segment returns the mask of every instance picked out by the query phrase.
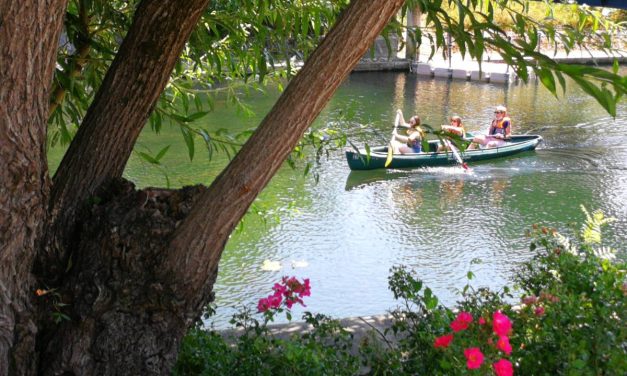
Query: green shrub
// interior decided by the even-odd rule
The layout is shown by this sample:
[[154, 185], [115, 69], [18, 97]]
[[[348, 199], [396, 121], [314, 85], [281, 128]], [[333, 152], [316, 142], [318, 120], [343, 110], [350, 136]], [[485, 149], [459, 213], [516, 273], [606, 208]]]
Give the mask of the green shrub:
[[600, 226], [606, 221], [600, 212], [591, 215], [576, 240], [572, 242], [552, 230], [535, 227], [531, 234], [533, 241], [531, 247], [538, 250], [538, 255], [521, 269], [516, 278], [526, 294], [525, 303], [519, 313], [518, 338], [522, 348], [517, 352], [520, 368], [527, 374], [541, 374], [551, 370], [564, 374], [627, 374], [627, 328], [625, 324], [627, 317], [625, 274], [626, 264], [622, 262], [611, 262], [615, 252], [601, 245]]
[[302, 298], [309, 295], [309, 280], [301, 283], [294, 278], [285, 277], [282, 282], [273, 286], [274, 294], [259, 300], [258, 310], [263, 313], [263, 321], [257, 320], [249, 309], [235, 315], [230, 323], [240, 330], [233, 338], [225, 338], [217, 332], [196, 328], [188, 333], [182, 343], [178, 360], [173, 371], [174, 375], [339, 375], [355, 375], [359, 368], [359, 359], [351, 354], [352, 335], [340, 326], [339, 322], [323, 315], [314, 315], [308, 312], [303, 315], [303, 320], [312, 327], [312, 331], [295, 336], [288, 340], [275, 337], [267, 326], [277, 314], [285, 313], [291, 321], [290, 309], [293, 304], [302, 303]]

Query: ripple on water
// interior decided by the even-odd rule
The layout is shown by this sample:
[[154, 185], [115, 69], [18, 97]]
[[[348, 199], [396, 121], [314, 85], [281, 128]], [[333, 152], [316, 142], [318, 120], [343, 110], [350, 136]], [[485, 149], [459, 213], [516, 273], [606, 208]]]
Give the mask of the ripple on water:
[[[454, 112], [461, 115], [472, 131], [484, 131], [492, 115], [492, 103], [504, 103], [512, 110], [516, 133], [540, 133], [545, 140], [536, 151], [513, 157], [471, 164], [472, 172], [467, 172], [456, 166], [419, 169], [349, 172], [342, 153], [333, 154], [319, 166], [319, 182], [302, 178], [302, 171], [284, 172], [265, 189], [276, 196], [280, 223], [246, 228], [246, 236], [237, 237], [221, 261], [216, 293], [220, 305], [255, 305], [256, 300], [269, 294], [272, 284], [285, 274], [311, 278], [312, 290], [307, 309], [339, 317], [382, 313], [395, 304], [387, 287], [387, 279], [391, 265], [407, 264], [448, 305], [456, 300], [455, 290], [464, 287], [468, 270], [474, 273], [473, 285], [500, 288], [512, 276], [517, 264], [532, 257], [524, 232], [535, 222], [567, 232], [567, 222], [584, 220], [579, 205], [584, 203], [590, 210], [601, 209], [618, 220], [609, 226], [608, 239], [621, 248], [627, 235], [627, 138], [624, 127], [626, 105], [619, 104], [617, 122], [609, 118], [597, 104], [574, 91], [559, 105], [568, 106], [568, 111], [555, 111], [556, 99], [534, 85], [511, 87], [504, 91], [489, 85], [418, 79], [407, 75], [400, 86], [394, 73], [353, 76], [331, 112], [337, 114], [342, 106], [356, 98], [358, 122], [365, 123], [380, 120], [380, 129], [368, 133], [368, 142], [388, 131], [396, 106], [409, 113], [415, 111], [434, 125]], [[260, 270], [265, 259], [280, 263], [281, 271]], [[219, 320], [224, 324], [232, 310], [222, 307]], [[292, 268], [293, 260], [303, 261], [304, 267]], [[393, 92], [392, 88], [402, 88], [402, 93]], [[395, 98], [384, 104], [381, 98]]]

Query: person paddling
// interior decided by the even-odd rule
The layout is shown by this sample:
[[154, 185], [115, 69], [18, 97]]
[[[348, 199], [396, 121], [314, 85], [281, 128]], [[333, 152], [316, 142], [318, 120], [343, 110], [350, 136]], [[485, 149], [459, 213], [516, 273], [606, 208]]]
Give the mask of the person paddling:
[[[442, 132], [443, 131], [457, 135], [461, 137], [465, 137], [465, 130], [462, 121], [461, 117], [455, 115], [450, 118], [450, 125], [441, 125]], [[437, 152], [451, 151], [450, 144], [449, 140], [445, 140], [444, 144], [438, 146]]]
[[422, 139], [424, 135], [424, 131], [420, 127], [421, 121], [419, 116], [415, 115], [410, 118], [408, 122], [405, 122], [403, 115], [400, 109], [396, 111], [400, 117], [400, 125], [407, 128], [406, 135], [407, 136], [399, 135], [395, 126], [393, 133], [393, 140], [392, 144], [395, 154], [401, 154], [420, 153], [422, 150]]

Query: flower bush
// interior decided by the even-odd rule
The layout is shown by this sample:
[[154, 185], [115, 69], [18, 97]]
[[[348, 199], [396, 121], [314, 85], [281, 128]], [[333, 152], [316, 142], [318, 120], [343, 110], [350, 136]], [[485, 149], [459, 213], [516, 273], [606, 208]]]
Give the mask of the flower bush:
[[272, 310], [280, 311], [281, 305], [284, 304], [289, 311], [295, 303], [305, 306], [302, 298], [306, 296], [310, 296], [310, 279], [304, 279], [302, 283], [295, 277], [283, 277], [281, 283], [275, 283], [272, 289], [273, 289], [274, 293], [265, 298], [260, 299], [258, 303], [258, 311], [263, 313], [270, 312], [267, 316], [271, 318], [275, 314]]
[[531, 239], [531, 250], [537, 253], [531, 261], [522, 264], [516, 276], [514, 287], [521, 298], [515, 298], [508, 286], [499, 292], [467, 286], [462, 290], [461, 299], [454, 309], [441, 306], [436, 296], [404, 267], [394, 267], [390, 279], [390, 288], [396, 299], [401, 300], [401, 307], [393, 312], [394, 323], [389, 332], [398, 338], [398, 347], [393, 350], [380, 349], [375, 356], [373, 349], [364, 349], [363, 353], [375, 374], [462, 375], [468, 374], [495, 375], [611, 375], [627, 375], [627, 302], [626, 263], [615, 258], [615, 250], [602, 246], [601, 227], [610, 221], [599, 212], [590, 214], [584, 209], [588, 221], [570, 239], [552, 229], [535, 225], [528, 234]]
[[310, 279], [300, 281], [294, 277], [284, 277], [272, 287], [273, 293], [259, 300], [257, 307], [258, 313], [262, 314], [263, 320], [259, 321], [249, 309], [234, 315], [230, 323], [241, 331], [234, 337], [226, 337], [215, 331], [205, 329], [199, 326], [195, 328], [184, 338], [176, 365], [173, 371], [174, 375], [320, 375], [328, 374], [343, 375], [355, 375], [359, 368], [359, 359], [350, 353], [352, 345], [352, 335], [340, 326], [339, 322], [321, 314], [304, 313], [302, 319], [311, 326], [312, 330], [289, 339], [276, 338], [268, 326], [278, 314], [284, 313], [291, 321], [291, 309], [295, 303], [305, 306], [303, 298], [311, 295]]
[[[492, 327], [487, 325], [488, 321], [481, 316], [475, 323], [472, 313], [461, 311], [449, 325], [453, 332], [436, 338], [433, 345], [434, 348], [448, 349], [449, 355], [453, 360], [462, 348], [466, 363], [466, 368], [470, 370], [489, 369], [491, 361], [498, 359], [494, 364], [495, 370], [498, 368], [503, 375], [507, 375], [502, 369], [504, 363], [512, 363], [502, 357], [511, 355], [512, 349], [508, 336], [511, 332], [512, 324], [507, 315], [497, 311], [492, 315]], [[456, 338], [455, 345], [451, 345]], [[474, 345], [480, 347], [467, 347]]]
[[[627, 300], [626, 263], [615, 257], [616, 251], [602, 245], [601, 226], [609, 221], [599, 212], [590, 214], [585, 210], [588, 220], [570, 239], [550, 228], [535, 226], [528, 232], [535, 257], [521, 266], [514, 279], [514, 289], [507, 286], [497, 292], [482, 288], [463, 287], [457, 307], [444, 307], [430, 289], [403, 267], [393, 267], [389, 280], [390, 290], [401, 305], [392, 313], [393, 323], [385, 332], [366, 337], [360, 349], [361, 360], [351, 354], [352, 336], [335, 321], [327, 317], [306, 312], [303, 318], [314, 330], [285, 341], [275, 338], [267, 326], [277, 314], [284, 313], [291, 319], [290, 308], [295, 304], [304, 305], [303, 298], [311, 294], [309, 280], [300, 281], [293, 277], [285, 277], [272, 288], [273, 293], [259, 300], [257, 307], [264, 320], [259, 322], [249, 310], [233, 316], [232, 324], [242, 330], [241, 335], [229, 342], [217, 333], [196, 328], [184, 339], [174, 375], [219, 374], [244, 375], [354, 375], [365, 370], [371, 375], [623, 375], [627, 374]], [[384, 336], [394, 336], [397, 341], [391, 342]]]
[[546, 373], [550, 370], [564, 374], [627, 374], [627, 291], [625, 287], [627, 263], [616, 259], [616, 251], [602, 245], [601, 227], [610, 221], [601, 212], [589, 213], [584, 209], [587, 219], [580, 230], [576, 231], [573, 239], [566, 238], [553, 229], [536, 226], [528, 233], [532, 239], [531, 249], [537, 251], [537, 256], [521, 268], [515, 279], [523, 291], [524, 295], [519, 313], [520, 320], [516, 342], [521, 344], [517, 359], [520, 368], [527, 370], [528, 374]]

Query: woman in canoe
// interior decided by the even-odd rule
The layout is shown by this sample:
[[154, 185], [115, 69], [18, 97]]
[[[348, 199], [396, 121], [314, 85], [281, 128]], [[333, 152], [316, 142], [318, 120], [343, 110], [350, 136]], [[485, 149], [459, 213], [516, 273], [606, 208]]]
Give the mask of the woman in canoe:
[[510, 117], [507, 116], [507, 109], [503, 106], [497, 106], [494, 112], [495, 118], [493, 119], [487, 135], [483, 135], [475, 136], [468, 148], [468, 150], [476, 149], [477, 144], [485, 146], [487, 148], [500, 147], [506, 145], [506, 139], [510, 138], [512, 126]]
[[400, 125], [407, 128], [406, 136], [400, 135], [397, 132], [396, 128], [394, 128], [392, 145], [394, 149], [394, 154], [399, 154], [420, 153], [422, 150], [421, 144], [424, 132], [420, 127], [421, 120], [416, 114], [409, 119], [409, 122], [405, 122], [402, 112], [398, 109], [397, 112], [400, 117]]
[[[441, 125], [441, 129], [445, 132], [457, 135], [461, 137], [465, 137], [466, 133], [463, 125], [461, 117], [455, 115], [450, 118], [450, 125]], [[439, 145], [437, 151], [440, 152], [446, 151], [450, 151], [450, 141], [445, 141], [444, 145]]]

